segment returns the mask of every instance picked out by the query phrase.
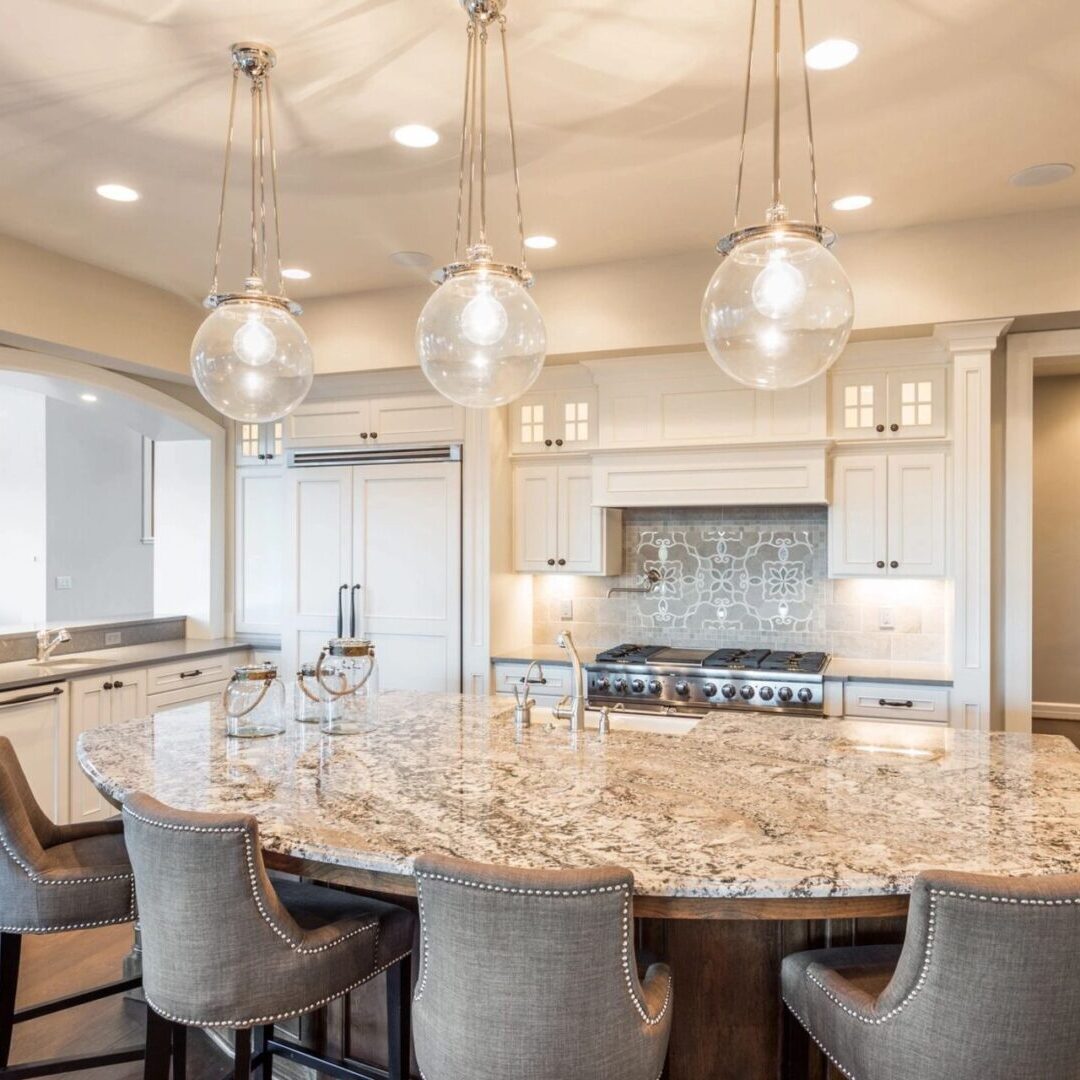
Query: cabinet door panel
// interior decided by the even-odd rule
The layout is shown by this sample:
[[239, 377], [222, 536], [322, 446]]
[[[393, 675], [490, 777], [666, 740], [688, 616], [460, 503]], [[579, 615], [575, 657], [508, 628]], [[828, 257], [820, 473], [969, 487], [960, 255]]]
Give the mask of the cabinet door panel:
[[662, 392], [659, 397], [660, 440], [663, 445], [686, 445], [721, 442], [736, 438], [753, 438], [756, 422], [755, 391], [745, 388], [728, 388], [707, 389], [688, 385], [681, 389]]
[[520, 466], [514, 471], [514, 535], [515, 569], [524, 572], [548, 572], [558, 568], [548, 562], [557, 559], [558, 538], [557, 533], [557, 512], [558, 466], [554, 465]]
[[391, 398], [373, 399], [370, 403], [370, 435], [377, 439], [377, 444], [448, 442], [462, 439], [464, 432], [464, 409], [437, 394], [419, 394]]
[[884, 372], [852, 372], [847, 374], [835, 373], [830, 378], [832, 393], [831, 428], [832, 436], [837, 439], [885, 439], [887, 435], [887, 382]]
[[551, 448], [546, 445], [549, 440], [554, 444], [555, 416], [556, 401], [553, 394], [537, 392], [524, 395], [510, 406], [510, 430], [511, 452], [530, 454], [545, 452]]
[[604, 511], [593, 506], [591, 465], [578, 466], [564, 466], [559, 469], [557, 513], [557, 570], [569, 573], [597, 573], [601, 572], [603, 519]]
[[887, 532], [888, 510], [887, 487], [887, 457], [882, 454], [861, 456], [839, 457], [835, 460], [832, 503], [829, 514], [829, 567], [831, 576], [882, 576], [887, 569], [877, 564], [887, 560]]
[[824, 438], [826, 434], [826, 388], [827, 376], [823, 375], [809, 383], [786, 390], [756, 392], [756, 437], [771, 440]]
[[301, 405], [286, 418], [286, 442], [292, 446], [347, 446], [359, 443], [361, 433], [370, 431], [370, 410], [368, 401], [328, 401], [324, 402], [308, 402]]
[[938, 437], [945, 435], [947, 426], [946, 399], [946, 370], [942, 368], [914, 368], [888, 372], [890, 436], [894, 438], [915, 438]]
[[925, 454], [892, 454], [888, 458], [889, 573], [893, 576], [924, 577], [944, 576], [945, 569], [945, 453]]
[[285, 493], [285, 478], [282, 469], [255, 466], [237, 470], [235, 495], [236, 515], [236, 630], [249, 633], [280, 633], [281, 624]]
[[596, 390], [585, 388], [579, 391], [562, 391], [557, 395], [556, 406], [555, 449], [562, 452], [578, 452], [594, 448], [598, 442], [598, 396]]

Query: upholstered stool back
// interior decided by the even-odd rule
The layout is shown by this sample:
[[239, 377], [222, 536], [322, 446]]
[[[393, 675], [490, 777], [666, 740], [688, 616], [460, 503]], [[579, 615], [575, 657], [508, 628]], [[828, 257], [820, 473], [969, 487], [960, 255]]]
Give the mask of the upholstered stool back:
[[426, 1080], [506, 1080], [657, 1080], [665, 1059], [671, 1014], [671, 982], [667, 968], [655, 964], [641, 985], [637, 975], [633, 942], [632, 875], [620, 868], [541, 872], [500, 868], [431, 856], [416, 860], [416, 880], [421, 919], [421, 945], [413, 1008], [414, 1039], [417, 1059]]

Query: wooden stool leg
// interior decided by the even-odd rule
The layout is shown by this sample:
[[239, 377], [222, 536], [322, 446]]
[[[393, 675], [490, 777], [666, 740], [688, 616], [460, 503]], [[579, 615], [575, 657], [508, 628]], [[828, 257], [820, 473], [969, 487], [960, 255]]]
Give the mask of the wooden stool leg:
[[172, 1046], [173, 1080], [186, 1080], [187, 1036], [187, 1026], [180, 1024], [174, 1024], [172, 1028]]
[[169, 1080], [170, 1060], [172, 1056], [172, 1025], [151, 1008], [147, 1007], [147, 1021], [144, 1072], [144, 1080]]
[[235, 1080], [250, 1080], [251, 1072], [252, 1046], [252, 1029], [240, 1029], [235, 1032], [235, 1039], [234, 1074]]
[[12, 1038], [21, 949], [21, 935], [3, 932], [0, 936], [0, 1068], [8, 1068]]
[[407, 956], [386, 971], [386, 992], [388, 1043], [388, 1080], [409, 1080], [411, 1043], [410, 1009], [411, 1001], [411, 958]]
[[262, 1057], [261, 1066], [261, 1080], [272, 1080], [273, 1070], [273, 1054], [267, 1048], [268, 1042], [274, 1038], [274, 1025], [264, 1025], [261, 1029], [259, 1051]]

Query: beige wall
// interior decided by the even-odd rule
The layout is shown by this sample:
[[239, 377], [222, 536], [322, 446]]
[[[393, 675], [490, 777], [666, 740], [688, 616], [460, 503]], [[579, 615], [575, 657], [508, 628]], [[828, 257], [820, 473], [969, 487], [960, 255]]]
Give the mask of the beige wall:
[[1080, 562], [1077, 558], [1078, 516], [1080, 509], [1080, 375], [1036, 378], [1034, 393], [1033, 655], [1033, 697], [1036, 702], [1080, 704]]
[[[1075, 310], [1080, 242], [1080, 210], [931, 225], [884, 232], [855, 234], [842, 238], [835, 249], [851, 277], [856, 297], [856, 330], [913, 326], [1001, 316], [1021, 316]], [[550, 356], [575, 356], [599, 352], [662, 351], [700, 344], [698, 310], [704, 290], [718, 258], [707, 249], [688, 254], [539, 272], [534, 294], [547, 320]], [[316, 352], [317, 371], [328, 372], [414, 366], [414, 323], [432, 288], [421, 286], [317, 299], [307, 303], [304, 322]]]
[[196, 303], [135, 280], [28, 244], [10, 237], [0, 236], [0, 342], [36, 349], [51, 345], [48, 351], [75, 359], [89, 359], [120, 370], [155, 369], [177, 375], [187, 375], [191, 340], [204, 314]]

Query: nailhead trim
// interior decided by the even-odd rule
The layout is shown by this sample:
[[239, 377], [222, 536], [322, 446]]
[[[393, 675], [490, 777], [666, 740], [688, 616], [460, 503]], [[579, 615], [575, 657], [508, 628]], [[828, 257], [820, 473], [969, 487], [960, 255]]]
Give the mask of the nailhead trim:
[[415, 872], [422, 930], [421, 939], [423, 972], [413, 997], [414, 1002], [421, 1000], [427, 979], [429, 942], [424, 915], [422, 884], [424, 878], [491, 892], [530, 896], [564, 898], [615, 893], [623, 894], [623, 912], [622, 916], [623, 942], [621, 961], [628, 993], [642, 1020], [649, 1026], [654, 1026], [662, 1021], [668, 1009], [671, 999], [672, 982], [669, 978], [664, 1002], [656, 1016], [650, 1015], [638, 992], [636, 978], [630, 963], [631, 892], [628, 885], [598, 886], [581, 889], [564, 890], [514, 887], [481, 882], [434, 873], [425, 873]]
[[855, 1075], [838, 1062], [829, 1050], [813, 1032], [804, 1018], [795, 1010], [787, 999], [782, 997], [784, 1003], [792, 1014], [796, 1018], [813, 1041], [842, 1075], [850, 1080], [856, 1080]]
[[130, 896], [128, 913], [115, 918], [46, 927], [30, 927], [0, 926], [0, 932], [38, 935], [63, 932], [71, 930], [94, 928], [108, 925], [128, 923], [136, 919], [136, 901], [133, 875], [118, 875], [96, 879], [82, 879], [78, 881], [67, 881], [47, 882], [53, 884], [78, 884], [84, 881], [119, 880], [126, 879], [130, 880]]
[[302, 1015], [315, 1010], [347, 994], [408, 957], [411, 953], [407, 951], [343, 989], [312, 1003], [287, 1012], [271, 1015], [243, 1019], [217, 1020], [196, 1019], [177, 1016], [166, 1011], [156, 1004], [144, 990], [147, 1003], [161, 1016], [167, 1020], [189, 1026], [223, 1028], [243, 1028], [272, 1023]]
[[20, 857], [10, 845], [6, 837], [0, 832], [0, 844], [11, 858], [27, 875], [35, 884], [44, 885], [75, 885], [123, 880], [131, 880], [132, 874], [120, 874], [75, 878], [52, 878], [43, 876]]
[[125, 805], [122, 812], [146, 824], [169, 830], [187, 832], [225, 834], [242, 834], [245, 847], [245, 857], [249, 882], [253, 899], [262, 918], [281, 939], [287, 943], [292, 950], [301, 955], [312, 955], [327, 951], [357, 935], [374, 929], [376, 933], [375, 951], [378, 944], [379, 921], [377, 916], [373, 921], [355, 929], [328, 943], [317, 947], [306, 947], [300, 942], [294, 941], [271, 917], [264, 905], [258, 887], [258, 880], [250, 831], [245, 827], [218, 827], [185, 825], [163, 822], [145, 817], [134, 812]]

